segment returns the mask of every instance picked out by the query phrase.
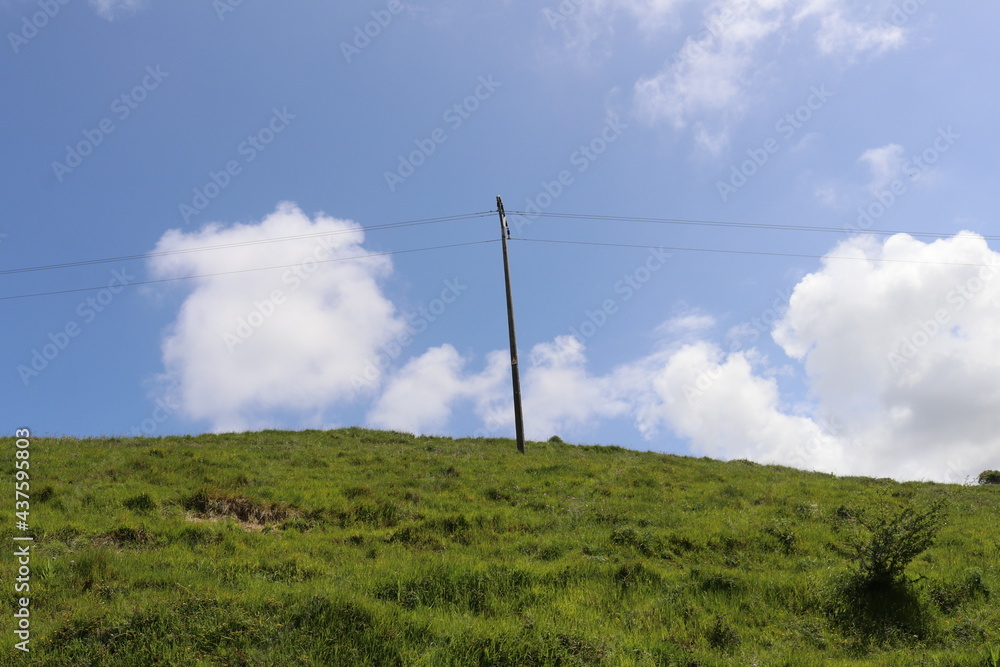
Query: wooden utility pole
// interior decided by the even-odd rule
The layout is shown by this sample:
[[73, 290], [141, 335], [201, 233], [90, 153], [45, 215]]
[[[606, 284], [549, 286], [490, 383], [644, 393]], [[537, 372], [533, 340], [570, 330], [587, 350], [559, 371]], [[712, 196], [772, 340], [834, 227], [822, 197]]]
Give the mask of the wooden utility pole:
[[501, 235], [505, 280], [511, 361], [512, 381], [517, 448], [520, 453], [525, 454], [525, 445], [520, 385], [518, 366], [515, 329], [507, 243], [510, 233], [501, 197], [497, 196], [497, 209], [500, 217]]

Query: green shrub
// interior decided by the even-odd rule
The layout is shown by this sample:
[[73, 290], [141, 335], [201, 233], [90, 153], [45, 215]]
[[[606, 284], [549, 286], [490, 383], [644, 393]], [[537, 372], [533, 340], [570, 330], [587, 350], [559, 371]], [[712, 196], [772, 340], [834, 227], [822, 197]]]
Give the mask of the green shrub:
[[1000, 485], [1000, 471], [996, 470], [988, 470], [983, 472], [979, 475], [978, 482], [981, 485]]
[[861, 509], [856, 516], [856, 529], [845, 543], [859, 582], [869, 588], [884, 588], [901, 581], [906, 567], [914, 558], [932, 545], [945, 519], [944, 499], [940, 499], [924, 507], [917, 507], [911, 501], [903, 499], [892, 499], [883, 492], [877, 495], [871, 507]]

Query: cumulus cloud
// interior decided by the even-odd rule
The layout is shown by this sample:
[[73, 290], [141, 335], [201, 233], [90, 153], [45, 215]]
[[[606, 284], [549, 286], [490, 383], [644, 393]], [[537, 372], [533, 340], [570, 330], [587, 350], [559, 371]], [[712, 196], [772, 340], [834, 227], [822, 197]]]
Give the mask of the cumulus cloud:
[[890, 470], [907, 477], [941, 479], [943, 475], [972, 474], [975, 466], [985, 466], [1000, 454], [1000, 411], [994, 409], [1000, 399], [1000, 340], [995, 333], [1000, 329], [1000, 254], [992, 251], [981, 236], [966, 232], [928, 244], [900, 234], [880, 242], [864, 236], [841, 243], [830, 255], [860, 257], [860, 261], [826, 261], [823, 269], [804, 278], [794, 290], [786, 317], [775, 326], [774, 339], [788, 355], [803, 362], [811, 389], [823, 407], [842, 418], [847, 432], [866, 443], [857, 466], [868, 472]]
[[480, 373], [470, 374], [465, 371], [468, 360], [462, 357], [453, 346], [447, 344], [427, 350], [423, 355], [411, 360], [388, 381], [385, 389], [368, 414], [367, 421], [375, 427], [422, 433], [434, 432], [445, 427], [458, 403], [468, 401], [474, 404], [476, 412], [485, 420], [496, 406], [503, 403], [509, 375], [509, 358], [503, 352], [493, 352], [487, 357], [486, 368]]
[[[463, 402], [469, 403], [484, 425], [483, 433], [494, 432], [509, 425], [513, 407], [510, 392], [510, 360], [506, 352], [496, 351], [488, 356], [484, 370], [477, 373], [464, 371], [468, 360], [461, 357], [453, 347], [447, 345], [432, 349], [412, 360], [394, 376], [368, 416], [368, 421], [375, 426], [422, 432], [430, 432], [444, 427], [455, 409]], [[543, 439], [557, 433], [576, 432], [603, 419], [627, 413], [627, 404], [608, 397], [615, 393], [610, 378], [594, 378], [587, 371], [583, 344], [573, 336], [560, 336], [550, 343], [542, 343], [533, 347], [525, 363], [520, 364], [526, 438]]]
[[902, 234], [881, 241], [870, 237], [851, 238], [830, 251], [829, 256], [857, 259], [825, 259], [821, 269], [804, 277], [794, 288], [786, 314], [774, 325], [773, 338], [788, 356], [797, 362], [811, 393], [810, 406], [784, 404], [773, 376], [774, 369], [754, 351], [725, 354], [712, 342], [702, 341], [635, 362], [628, 369], [636, 387], [647, 386], [634, 402], [638, 427], [649, 436], [664, 427], [689, 440], [694, 451], [724, 458], [740, 457], [841, 473], [959, 482], [994, 464], [1000, 454], [1000, 339], [1000, 253], [992, 252], [981, 236], [967, 232], [927, 244]]
[[791, 414], [782, 402], [776, 381], [762, 376], [754, 367], [761, 361], [754, 351], [725, 354], [718, 346], [706, 341], [685, 345], [667, 355], [654, 355], [618, 371], [618, 375], [630, 377], [634, 384], [625, 390], [632, 392], [637, 426], [648, 438], [653, 438], [664, 428], [689, 441], [696, 452], [723, 459], [744, 458], [757, 461], [823, 469], [837, 468], [843, 461], [842, 446], [812, 418]]
[[721, 152], [728, 144], [729, 128], [746, 114], [758, 74], [779, 57], [781, 49], [798, 34], [811, 31], [819, 55], [837, 57], [849, 62], [864, 53], [876, 54], [899, 47], [906, 41], [903, 28], [884, 23], [871, 9], [856, 16], [845, 0], [719, 0], [706, 9], [704, 23], [685, 40], [675, 57], [659, 73], [639, 79], [634, 88], [636, 113], [650, 123], [666, 122], [679, 130], [693, 123], [696, 143], [711, 153]]
[[[163, 384], [186, 418], [210, 421], [214, 430], [237, 430], [271, 425], [281, 412], [317, 416], [377, 385], [360, 381], [383, 346], [406, 331], [406, 323], [380, 289], [380, 281], [391, 273], [391, 263], [385, 257], [332, 261], [367, 254], [362, 245], [365, 235], [356, 223], [319, 215], [312, 220], [294, 205], [285, 203], [258, 224], [210, 225], [193, 232], [169, 230], [159, 241], [153, 253], [172, 253], [151, 257], [148, 267], [155, 278], [236, 272], [232, 275], [214, 275], [183, 283], [190, 289], [162, 344]], [[305, 235], [310, 237], [263, 244], [264, 239]], [[266, 266], [287, 266], [277, 270], [245, 271]], [[194, 251], [207, 246], [228, 246], [208, 251]]]
[[135, 14], [143, 5], [142, 0], [90, 0], [90, 4], [94, 9], [98, 15], [107, 20], [112, 21], [126, 14]]
[[559, 336], [551, 343], [537, 344], [532, 350], [523, 388], [526, 438], [544, 439], [554, 434], [579, 432], [600, 420], [627, 414], [628, 404], [616, 396], [617, 392], [611, 378], [594, 377], [587, 372], [583, 343], [573, 336]]

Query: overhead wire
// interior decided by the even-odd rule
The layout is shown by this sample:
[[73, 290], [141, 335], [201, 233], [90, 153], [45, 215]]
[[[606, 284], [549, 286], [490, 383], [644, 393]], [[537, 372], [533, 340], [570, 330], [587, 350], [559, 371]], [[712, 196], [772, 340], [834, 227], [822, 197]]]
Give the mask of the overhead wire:
[[[817, 226], [708, 220], [678, 218], [658, 218], [546, 212], [535, 213], [522, 211], [507, 211], [507, 215], [532, 218], [541, 217], [560, 219], [568, 219], [666, 224], [774, 230], [783, 231], [805, 231], [835, 233], [851, 233], [881, 235], [905, 234], [915, 236], [940, 238], [944, 237], [961, 236], [961, 234], [907, 230], [852, 229], [827, 226]], [[1000, 240], [1000, 236], [978, 235], [987, 240]]]
[[[6, 275], [125, 261], [131, 261], [171, 255], [217, 250], [351, 233], [377, 231], [446, 222], [477, 219], [495, 214], [494, 210], [473, 213], [395, 222], [369, 226], [251, 240], [122, 256], [0, 270], [0, 275]], [[800, 253], [622, 243], [519, 237], [510, 240], [530, 242], [629, 248], [636, 248], [817, 259], [851, 260], [983, 267], [991, 264], [914, 260], [888, 258], [854, 257]], [[671, 218], [655, 218], [546, 212], [532, 213], [521, 211], [508, 211], [508, 216], [601, 221], [653, 223], [786, 231], [847, 232], [854, 231], [833, 227]], [[143, 281], [127, 284], [133, 286], [193, 279], [298, 266], [302, 263], [252, 268], [223, 272]], [[378, 253], [316, 261], [322, 263], [417, 252], [488, 243], [494, 240], [488, 240]], [[98, 290], [105, 286], [96, 286], [0, 297], [0, 301], [25, 298]], [[859, 233], [884, 235], [897, 234], [942, 237], [948, 234], [899, 230], [858, 230]], [[977, 235], [985, 239], [1000, 240], [1000, 236]]]
[[255, 245], [276, 242], [281, 242], [342, 234], [375, 231], [477, 218], [492, 214], [492, 211], [389, 223], [364, 227], [355, 227], [338, 230], [268, 238], [221, 244], [112, 257], [0, 270], [0, 275], [6, 275], [108, 263], [146, 259], [157, 257]]
[[979, 267], [992, 267], [997, 265], [991, 264], [912, 260], [888, 258], [854, 257], [763, 251], [701, 248], [670, 246], [583, 241], [577, 241], [553, 239], [543, 239], [519, 237], [512, 237], [511, 240], [542, 243], [600, 246], [651, 249], [720, 253], [729, 254], [741, 254], [790, 257], [821, 259], [831, 259], [865, 261], [962, 266]]
[[[421, 248], [373, 253], [349, 257], [332, 258], [325, 260], [309, 260], [289, 264], [265, 267], [259, 267], [196, 275], [167, 278], [125, 283], [121, 286], [132, 287], [136, 286], [212, 277], [260, 271], [297, 267], [311, 261], [320, 264], [333, 262], [354, 260], [385, 256], [396, 255], [491, 243], [496, 243], [500, 239], [489, 239], [485, 240], [450, 244]], [[0, 301], [91, 291], [106, 289], [107, 285], [88, 287], [0, 297]]]

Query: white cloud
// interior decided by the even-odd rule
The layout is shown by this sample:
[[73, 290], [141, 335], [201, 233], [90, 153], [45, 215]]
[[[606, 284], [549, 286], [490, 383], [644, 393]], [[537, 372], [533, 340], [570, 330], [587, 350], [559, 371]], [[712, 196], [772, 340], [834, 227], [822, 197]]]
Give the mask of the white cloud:
[[[810, 418], [788, 414], [781, 402], [776, 381], [772, 378], [764, 378], [754, 372], [755, 352], [739, 352], [725, 356], [719, 346], [703, 341], [685, 345], [667, 355], [655, 355], [640, 361], [623, 371], [635, 384], [628, 390], [637, 392], [634, 402], [637, 426], [648, 437], [653, 437], [664, 427], [689, 440], [695, 452], [721, 458], [745, 458], [762, 462], [787, 464], [807, 468], [832, 469], [842, 464], [841, 446]], [[810, 446], [816, 450], [808, 457], [804, 454]]]
[[478, 374], [465, 374], [464, 369], [467, 363], [452, 346], [448, 344], [428, 350], [422, 355], [411, 360], [389, 380], [384, 391], [368, 414], [367, 421], [376, 427], [428, 434], [444, 427], [451, 417], [456, 403], [469, 400], [476, 404], [477, 412], [484, 420], [496, 405], [503, 402], [509, 374], [508, 356], [497, 351], [487, 357], [486, 369]]
[[[783, 51], [798, 33], [815, 29], [814, 39], [819, 55], [852, 61], [863, 53], [877, 54], [901, 46], [905, 40], [904, 29], [877, 21], [877, 15], [871, 9], [862, 16], [851, 17], [846, 0], [718, 0], [706, 10], [704, 24], [685, 40], [674, 59], [658, 73], [640, 79], [633, 88], [636, 113], [650, 124], [665, 122], [680, 130], [695, 122], [695, 142], [709, 153], [718, 153], [726, 148], [731, 127], [744, 116], [751, 103], [751, 92], [758, 88], [757, 79], [761, 72], [789, 55]], [[796, 60], [806, 58], [806, 54], [796, 54]]]
[[[475, 412], [484, 423], [488, 432], [507, 427], [512, 421], [512, 398], [510, 394], [510, 360], [506, 352], [496, 351], [488, 355], [485, 369], [478, 373], [463, 372], [467, 363], [450, 344], [432, 349], [412, 360], [390, 380], [384, 392], [368, 415], [368, 421], [374, 426], [427, 433], [444, 427], [459, 403], [473, 403]], [[576, 432], [599, 419], [625, 414], [628, 405], [607, 397], [613, 392], [609, 378], [593, 378], [587, 373], [583, 344], [571, 336], [561, 336], [551, 343], [542, 343], [533, 347], [528, 357], [528, 363], [520, 362], [526, 438], [545, 439], [554, 434]]]
[[[775, 326], [774, 338], [790, 356], [803, 361], [812, 391], [824, 408], [841, 417], [851, 433], [865, 441], [864, 459], [858, 465], [868, 472], [887, 470], [910, 477], [940, 478], [964, 466], [986, 465], [1000, 455], [1000, 411], [994, 409], [1000, 399], [1000, 340], [995, 336], [1000, 327], [1000, 254], [991, 251], [981, 237], [967, 233], [928, 244], [900, 234], [879, 243], [869, 238], [850, 239], [833, 250], [830, 254], [924, 262], [827, 261], [823, 269], [804, 278], [795, 289], [787, 315]], [[990, 264], [992, 269], [967, 264]]]
[[905, 158], [904, 149], [900, 144], [888, 144], [881, 147], [867, 150], [859, 157], [859, 162], [867, 163], [871, 171], [872, 180], [867, 188], [872, 192], [878, 192], [883, 190], [900, 175]]
[[[902, 27], [890, 24], [884, 21], [877, 21], [869, 13], [870, 21], [847, 18], [848, 4], [842, 0], [808, 0], [795, 16], [795, 22], [817, 16], [821, 25], [815, 36], [816, 45], [824, 55], [839, 54], [846, 54], [850, 60], [863, 53], [870, 52], [877, 54], [904, 46], [906, 39], [906, 34]], [[887, 12], [888, 6], [883, 2], [879, 8]]]
[[380, 290], [379, 281], [391, 273], [391, 263], [384, 257], [321, 263], [316, 260], [364, 255], [364, 234], [355, 223], [318, 215], [313, 221], [292, 204], [285, 203], [258, 224], [211, 225], [190, 234], [171, 229], [159, 241], [154, 252], [181, 251], [208, 246], [252, 242], [291, 235], [324, 234], [318, 237], [279, 242], [253, 244], [201, 252], [181, 252], [152, 258], [148, 263], [153, 277], [162, 278], [240, 271], [256, 267], [290, 265], [290, 268], [206, 277], [182, 284], [191, 288], [162, 344], [165, 386], [185, 418], [209, 420], [214, 430], [234, 430], [271, 425], [282, 411], [316, 416], [352, 398], [367, 385], [358, 382], [370, 360], [377, 359], [381, 347], [404, 331], [406, 324]]
[[902, 234], [880, 241], [867, 236], [848, 239], [830, 251], [831, 256], [860, 258], [856, 260], [825, 260], [822, 268], [798, 281], [784, 317], [774, 327], [774, 340], [798, 363], [815, 403], [810, 407], [783, 405], [767, 361], [748, 353], [725, 354], [713, 343], [701, 341], [630, 364], [631, 389], [652, 387], [634, 401], [638, 428], [651, 435], [665, 427], [688, 439], [694, 451], [725, 458], [742, 457], [834, 472], [958, 482], [996, 464], [1000, 452], [1000, 337], [1000, 253], [991, 251], [982, 237], [967, 232], [927, 244]]
[[674, 336], [701, 333], [715, 326], [716, 322], [715, 318], [710, 315], [695, 309], [674, 317], [666, 321], [657, 328], [657, 332], [670, 336]]
[[111, 21], [125, 14], [135, 14], [144, 4], [142, 0], [90, 0], [90, 4], [94, 9], [98, 15], [107, 20]]
[[614, 396], [615, 390], [610, 379], [593, 377], [587, 372], [583, 343], [573, 336], [559, 336], [551, 343], [537, 344], [532, 350], [523, 388], [525, 428], [526, 436], [533, 439], [544, 439], [559, 433], [575, 433], [599, 420], [627, 414], [628, 405]]

